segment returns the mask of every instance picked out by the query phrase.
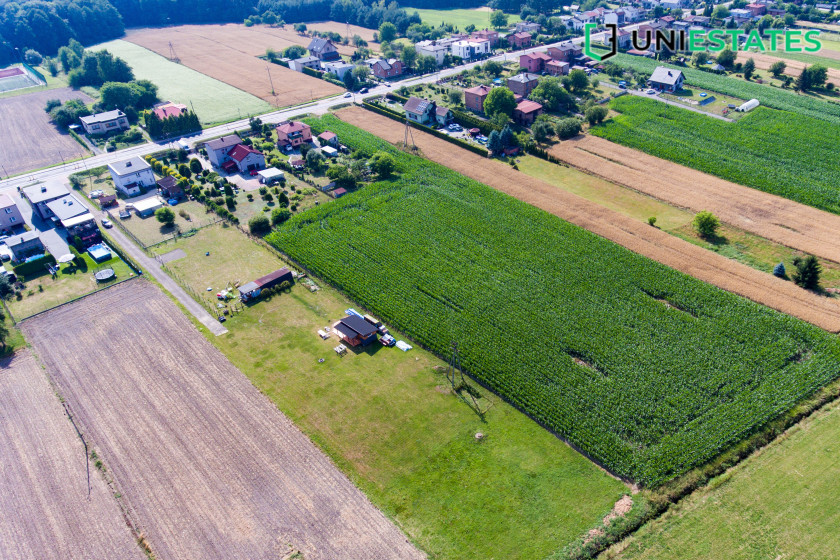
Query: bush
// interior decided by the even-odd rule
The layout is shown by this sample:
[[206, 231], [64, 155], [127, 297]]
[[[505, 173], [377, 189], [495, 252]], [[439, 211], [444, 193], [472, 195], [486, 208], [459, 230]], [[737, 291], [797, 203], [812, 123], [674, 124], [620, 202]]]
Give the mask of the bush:
[[267, 234], [271, 231], [271, 225], [268, 217], [264, 215], [256, 215], [249, 220], [248, 224], [251, 234], [258, 236], [263, 236]]
[[555, 131], [559, 139], [563, 140], [571, 138], [579, 134], [581, 130], [581, 123], [579, 119], [575, 118], [565, 118], [558, 122], [555, 127]]
[[793, 259], [793, 263], [797, 270], [793, 274], [793, 281], [801, 287], [811, 290], [819, 290], [819, 281], [822, 268], [815, 256], [810, 255], [804, 258], [798, 256]]
[[271, 222], [273, 226], [279, 226], [290, 218], [292, 214], [288, 209], [284, 208], [275, 208], [271, 213]]
[[40, 274], [44, 272], [46, 265], [56, 263], [55, 259], [52, 255], [47, 253], [41, 257], [28, 262], [21, 263], [13, 267], [13, 271], [17, 277], [25, 278], [28, 275], [36, 273]]
[[648, 218], [648, 221], [649, 225], [655, 227], [655, 226], [657, 219], [656, 217], [652, 216]]
[[585, 113], [585, 117], [591, 126], [601, 123], [607, 117], [608, 111], [606, 107], [598, 106], [588, 108]]
[[174, 224], [175, 220], [175, 214], [171, 208], [167, 207], [163, 207], [155, 211], [155, 216], [158, 221], [162, 224], [166, 226], [170, 226]]
[[693, 220], [693, 227], [700, 236], [704, 238], [714, 238], [720, 225], [719, 219], [712, 213], [708, 211], [701, 211], [696, 214]]
[[773, 275], [780, 278], [785, 278], [786, 276], [786, 270], [785, 266], [783, 262], [781, 262], [776, 265], [775, 266], [773, 270]]

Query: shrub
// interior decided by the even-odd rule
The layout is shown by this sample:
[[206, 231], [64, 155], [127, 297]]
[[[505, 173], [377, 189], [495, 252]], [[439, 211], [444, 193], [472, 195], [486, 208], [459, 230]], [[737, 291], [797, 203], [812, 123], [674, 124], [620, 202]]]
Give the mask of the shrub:
[[712, 238], [715, 236], [720, 225], [719, 219], [712, 213], [708, 211], [701, 211], [696, 214], [693, 220], [693, 227], [700, 236], [706, 238]]
[[648, 221], [649, 225], [655, 227], [655, 226], [657, 219], [656, 217], [652, 216], [648, 218]]
[[786, 278], [786, 270], [785, 266], [783, 262], [781, 262], [774, 266], [773, 272], [774, 276], [782, 278]]
[[167, 207], [163, 207], [155, 211], [155, 216], [158, 221], [162, 224], [168, 226], [174, 225], [175, 218], [175, 214], [172, 209]]
[[284, 208], [275, 208], [271, 213], [271, 222], [273, 226], [279, 226], [290, 218], [292, 214], [288, 209]]
[[581, 123], [579, 119], [575, 118], [565, 118], [558, 122], [555, 127], [555, 131], [558, 137], [562, 140], [571, 138], [579, 134], [581, 130]]
[[588, 108], [585, 113], [585, 117], [591, 126], [601, 123], [607, 117], [608, 111], [606, 107], [598, 106]]

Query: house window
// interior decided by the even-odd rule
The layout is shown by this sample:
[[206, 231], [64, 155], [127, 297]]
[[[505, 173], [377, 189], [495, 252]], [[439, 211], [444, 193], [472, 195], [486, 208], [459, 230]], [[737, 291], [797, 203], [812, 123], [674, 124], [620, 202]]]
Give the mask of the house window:
[[9, 221], [11, 222], [9, 223], [14, 223], [16, 222], [16, 218], [14, 217], [10, 217]]
[[10, 207], [6, 208], [5, 209], [5, 213], [8, 214], [12, 213], [12, 208]]

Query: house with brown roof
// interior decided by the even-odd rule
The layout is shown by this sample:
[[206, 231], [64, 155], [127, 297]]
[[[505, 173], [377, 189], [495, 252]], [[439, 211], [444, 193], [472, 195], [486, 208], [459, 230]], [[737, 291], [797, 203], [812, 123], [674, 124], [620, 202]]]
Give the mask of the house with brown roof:
[[486, 28], [482, 30], [474, 31], [470, 36], [471, 39], [483, 39], [489, 41], [491, 48], [496, 46], [499, 42], [499, 35], [498, 31], [490, 30]]
[[538, 84], [538, 76], [534, 74], [525, 72], [527, 73], [518, 74], [507, 79], [507, 87], [512, 90], [514, 94], [518, 95], [522, 97], [527, 97], [530, 93]]
[[437, 106], [435, 112], [435, 117], [438, 124], [442, 126], [445, 126], [449, 124], [454, 120], [454, 116], [451, 110], [447, 107]]
[[567, 62], [571, 64], [573, 62], [582, 55], [582, 49], [579, 45], [568, 42], [554, 47], [550, 47], [547, 49], [547, 53], [552, 59]]
[[178, 182], [175, 177], [170, 175], [171, 176], [166, 176], [160, 179], [156, 182], [160, 195], [166, 200], [173, 199], [180, 199], [184, 197], [184, 190], [177, 184]]
[[321, 146], [331, 146], [336, 149], [339, 147], [339, 143], [338, 136], [334, 133], [330, 131], [326, 131], [317, 136], [317, 137]]
[[436, 115], [437, 107], [434, 101], [431, 101], [412, 96], [408, 100], [403, 106], [407, 119], [425, 125], [431, 125], [436, 121], [437, 117]]
[[395, 58], [388, 59], [376, 58], [372, 58], [365, 61], [365, 64], [370, 68], [373, 75], [380, 79], [388, 79], [402, 75], [403, 71], [403, 65], [401, 61]]
[[464, 101], [466, 108], [478, 112], [483, 112], [483, 103], [492, 88], [486, 85], [479, 85], [474, 87], [464, 90]]
[[286, 121], [286, 122], [278, 124], [276, 128], [278, 139], [277, 143], [280, 148], [286, 148], [287, 146], [298, 147], [302, 144], [311, 141], [311, 129], [309, 125], [299, 121]]
[[527, 72], [531, 72], [538, 73], [544, 71], [546, 63], [552, 60], [551, 56], [542, 52], [536, 52], [532, 53], [521, 55], [519, 61], [520, 67], [524, 68]]
[[519, 102], [513, 113], [513, 121], [524, 126], [530, 126], [535, 121], [536, 117], [543, 112], [543, 106], [539, 103], [528, 100], [524, 100]]
[[509, 46], [520, 49], [528, 47], [531, 45], [532, 39], [531, 34], [523, 31], [507, 35], [507, 39]]
[[545, 68], [546, 72], [553, 76], [557, 76], [566, 75], [570, 72], [570, 67], [569, 63], [557, 60], [552, 60], [546, 63]]
[[340, 59], [340, 56], [334, 44], [329, 39], [317, 38], [313, 38], [308, 46], [309, 51], [311, 56], [317, 57], [320, 61], [332, 61]]

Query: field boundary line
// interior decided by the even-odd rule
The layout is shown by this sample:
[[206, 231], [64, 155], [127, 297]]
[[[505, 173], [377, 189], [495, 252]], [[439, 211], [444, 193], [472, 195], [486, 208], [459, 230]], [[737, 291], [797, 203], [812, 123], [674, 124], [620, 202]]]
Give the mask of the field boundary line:
[[52, 307], [34, 313], [22, 318], [14, 323], [17, 325], [28, 319], [35, 317], [56, 309], [70, 304], [99, 293], [119, 285], [142, 277], [140, 273], [134, 276], [120, 280], [102, 288], [83, 294], [65, 302], [60, 303]]

